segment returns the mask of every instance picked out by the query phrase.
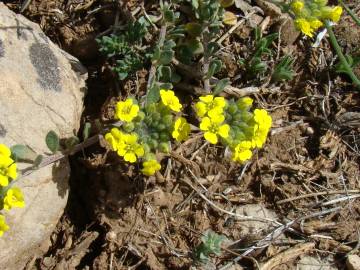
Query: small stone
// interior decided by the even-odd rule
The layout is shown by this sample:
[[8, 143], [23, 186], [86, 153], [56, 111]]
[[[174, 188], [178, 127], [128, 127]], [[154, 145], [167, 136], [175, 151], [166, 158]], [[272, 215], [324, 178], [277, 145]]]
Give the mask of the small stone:
[[354, 255], [349, 255], [346, 260], [346, 264], [347, 270], [359, 270], [360, 268], [360, 257], [358, 255], [352, 254]]
[[314, 129], [311, 127], [307, 127], [306, 130], [306, 134], [309, 135], [313, 135], [314, 133]]

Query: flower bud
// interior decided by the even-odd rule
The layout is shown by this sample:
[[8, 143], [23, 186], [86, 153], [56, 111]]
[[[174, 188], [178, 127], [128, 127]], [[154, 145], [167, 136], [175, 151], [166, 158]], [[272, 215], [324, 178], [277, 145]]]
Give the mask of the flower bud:
[[169, 143], [161, 142], [163, 143], [160, 143], [158, 147], [160, 151], [165, 153], [169, 153]]
[[155, 122], [160, 120], [161, 118], [161, 114], [158, 112], [154, 112], [152, 115], [153, 122], [154, 120]]
[[130, 122], [126, 123], [122, 126], [124, 130], [125, 131], [129, 133], [131, 133], [134, 129], [134, 123]]
[[168, 127], [172, 126], [173, 122], [173, 116], [170, 114], [171, 115], [167, 115], [163, 117], [162, 122], [165, 126], [166, 124], [166, 127]]
[[145, 124], [148, 126], [150, 126], [152, 123], [153, 122], [150, 116], [146, 116], [144, 120]]
[[141, 111], [139, 111], [138, 114], [134, 119], [135, 122], [139, 122], [143, 120], [144, 120], [145, 116], [145, 113]]
[[166, 125], [165, 125], [161, 123], [159, 123], [159, 125], [157, 127], [158, 130], [161, 131], [165, 130], [166, 129]]
[[155, 132], [152, 132], [151, 134], [151, 138], [155, 140], [158, 140], [159, 138], [159, 133]]
[[150, 153], [151, 150], [148, 144], [146, 143], [145, 143], [142, 145], [144, 150], [145, 154]]
[[242, 121], [242, 114], [243, 113], [239, 112], [238, 113], [234, 115], [232, 121], [233, 119], [233, 122], [235, 126], [236, 124], [234, 122], [238, 122]]
[[152, 139], [150, 140], [149, 140], [148, 144], [151, 150], [152, 149], [156, 149], [158, 147], [158, 143], [157, 140]]
[[144, 156], [144, 160], [155, 160], [156, 159], [156, 155], [153, 153], [149, 151], [150, 152], [146, 152], [146, 154]]
[[236, 113], [238, 110], [237, 106], [234, 104], [230, 104], [228, 107], [227, 112], [232, 115], [236, 114]]
[[170, 137], [168, 133], [164, 132], [163, 132], [161, 133], [160, 134], [160, 138], [159, 136], [160, 141], [165, 142], [166, 142], [170, 141]]

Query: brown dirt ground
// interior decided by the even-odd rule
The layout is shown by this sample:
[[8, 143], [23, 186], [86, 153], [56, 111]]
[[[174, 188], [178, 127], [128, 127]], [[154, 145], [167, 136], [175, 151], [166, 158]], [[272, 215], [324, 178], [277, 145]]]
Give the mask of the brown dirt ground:
[[[172, 158], [164, 157], [162, 162], [167, 171], [146, 179], [138, 173], [139, 166], [120, 163], [117, 157], [97, 145], [90, 147], [80, 154], [71, 157], [72, 172], [70, 196], [68, 206], [51, 239], [52, 245], [46, 254], [36, 260], [31, 269], [152, 269], [188, 269], [194, 265], [192, 253], [200, 241], [201, 233], [209, 228], [228, 237], [230, 245], [224, 247], [222, 256], [212, 258], [207, 269], [218, 269], [258, 243], [277, 227], [269, 224], [260, 230], [214, 209], [197, 194], [204, 186], [206, 197], [222, 208], [233, 211], [247, 205], [259, 205], [272, 211], [283, 224], [307, 216], [300, 222], [296, 222], [269, 245], [255, 250], [239, 260], [233, 269], [256, 269], [256, 265], [267, 262], [281, 253], [304, 243], [314, 244], [305, 252], [318, 258], [329, 258], [333, 266], [343, 269], [345, 255], [358, 247], [360, 218], [359, 198], [340, 200], [348, 193], [359, 194], [360, 184], [359, 156], [360, 96], [343, 77], [334, 73], [330, 66], [335, 56], [325, 40], [319, 48], [312, 48], [310, 41], [299, 38], [292, 44], [279, 44], [279, 54], [290, 53], [296, 58], [296, 76], [293, 81], [280, 85], [269, 84], [263, 79], [246, 82], [236, 77], [241, 71], [234, 56], [242, 57], [248, 53], [251, 26], [247, 24], [224, 41], [225, 50], [223, 60], [234, 85], [240, 88], [254, 84], [262, 87], [263, 91], [255, 95], [256, 105], [268, 109], [273, 117], [273, 130], [265, 147], [256, 153], [246, 166], [232, 164], [222, 158], [224, 148], [206, 145], [199, 135], [195, 134], [182, 146], [173, 149]], [[89, 70], [88, 93], [85, 102], [83, 121], [110, 120], [116, 95], [143, 94], [147, 71], [139, 71], [137, 84], [142, 86], [139, 93], [132, 79], [119, 84], [98, 51], [95, 38], [113, 25], [116, 11], [120, 14], [120, 22], [124, 23], [129, 15], [141, 1], [126, 1], [118, 10], [113, 1], [97, 0], [44, 1], [33, 0], [24, 13], [29, 19], [39, 23], [46, 34], [61, 47], [82, 60]], [[359, 53], [359, 28], [349, 26], [351, 22], [346, 15], [336, 29], [340, 42], [347, 52]], [[304, 255], [300, 253], [293, 257], [284, 257], [284, 262], [271, 269], [295, 269], [298, 261]], [[270, 18], [269, 23], [263, 27], [266, 33], [276, 28], [276, 18]], [[8, 6], [19, 12], [21, 1], [9, 1]], [[151, 0], [144, 8], [154, 10]], [[184, 98], [191, 101], [193, 97], [184, 94]], [[106, 7], [95, 13], [98, 7]], [[188, 183], [196, 187], [196, 192]]]

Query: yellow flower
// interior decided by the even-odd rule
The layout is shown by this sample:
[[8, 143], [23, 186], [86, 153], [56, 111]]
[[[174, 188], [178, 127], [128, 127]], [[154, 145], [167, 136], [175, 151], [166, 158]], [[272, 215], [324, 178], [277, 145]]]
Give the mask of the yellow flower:
[[144, 154], [144, 150], [143, 146], [137, 143], [138, 138], [136, 134], [124, 134], [121, 139], [117, 147], [117, 151], [118, 155], [124, 157], [124, 160], [133, 163], [136, 161], [137, 157], [142, 157]]
[[272, 119], [271, 117], [266, 110], [262, 109], [255, 109], [254, 112], [254, 119], [257, 124], [262, 128], [260, 129], [265, 129], [269, 130], [272, 124]]
[[0, 238], [4, 233], [4, 232], [8, 230], [9, 228], [10, 227], [6, 224], [5, 219], [6, 218], [2, 215], [0, 215]]
[[16, 187], [9, 189], [6, 193], [6, 195], [4, 199], [3, 206], [5, 210], [9, 210], [13, 207], [22, 208], [25, 206], [24, 198], [22, 193], [20, 189]]
[[343, 11], [341, 6], [337, 6], [333, 8], [330, 15], [329, 19], [333, 21], [333, 22], [337, 22], [339, 21]]
[[113, 151], [117, 151], [119, 142], [121, 141], [123, 136], [124, 136], [124, 132], [123, 134], [118, 128], [112, 128], [110, 132], [106, 134], [105, 135], [105, 139], [110, 145]]
[[327, 19], [333, 21], [333, 22], [337, 22], [339, 21], [343, 11], [341, 6], [337, 6], [333, 7], [326, 6], [321, 9], [321, 16], [323, 19]]
[[313, 37], [313, 30], [310, 25], [309, 21], [303, 18], [300, 18], [295, 20], [295, 24], [296, 28], [306, 35], [312, 37]]
[[252, 151], [250, 150], [252, 146], [252, 142], [248, 141], [242, 141], [235, 147], [232, 158], [233, 160], [234, 161], [242, 163], [243, 162], [251, 158], [252, 154]]
[[115, 118], [122, 120], [120, 121], [131, 122], [138, 114], [139, 110], [139, 106], [136, 104], [134, 104], [132, 99], [126, 99], [128, 100], [118, 102], [116, 105]]
[[179, 142], [187, 139], [190, 131], [190, 126], [186, 120], [185, 118], [181, 117], [176, 120], [174, 125], [174, 129], [172, 133], [172, 137], [178, 141], [180, 141]]
[[296, 0], [291, 3], [291, 8], [293, 12], [297, 15], [301, 13], [301, 12], [304, 7], [304, 2], [299, 0]]
[[255, 109], [254, 114], [254, 119], [255, 123], [253, 131], [252, 146], [252, 147], [256, 147], [261, 148], [265, 142], [267, 138], [268, 133], [271, 127], [272, 122], [272, 118], [271, 117], [267, 112], [266, 110], [260, 109]]
[[316, 19], [313, 19], [309, 20], [309, 21], [311, 29], [313, 29], [315, 31], [319, 28], [323, 26], [323, 24], [320, 20]]
[[229, 135], [230, 126], [227, 124], [222, 124], [225, 118], [223, 115], [215, 115], [215, 116], [208, 118], [210, 117], [204, 117], [201, 122], [200, 125], [200, 130], [205, 131], [204, 135], [205, 139], [211, 143], [212, 144], [216, 144], [218, 141], [218, 135], [226, 139]]
[[253, 103], [253, 99], [249, 97], [242, 97], [244, 98], [240, 98], [237, 102], [237, 105], [240, 110], [245, 110], [249, 109], [252, 105]]
[[13, 159], [11, 159], [11, 152], [9, 148], [2, 144], [0, 144], [0, 186], [7, 186], [9, 182], [9, 178], [11, 180], [15, 180], [17, 177], [17, 166]]
[[158, 161], [153, 159], [154, 160], [150, 160], [143, 162], [143, 169], [140, 171], [145, 175], [150, 176], [155, 174], [155, 172], [161, 169], [161, 166]]
[[163, 104], [168, 107], [175, 112], [179, 112], [181, 110], [182, 106], [180, 103], [178, 98], [177, 98], [172, 90], [168, 90], [162, 89], [160, 92], [161, 99]]
[[222, 114], [226, 103], [225, 99], [222, 97], [215, 97], [215, 99], [213, 95], [208, 95], [198, 98], [201, 100], [195, 104], [195, 109], [197, 114], [200, 118], [205, 116], [207, 115], [211, 117], [215, 115]]

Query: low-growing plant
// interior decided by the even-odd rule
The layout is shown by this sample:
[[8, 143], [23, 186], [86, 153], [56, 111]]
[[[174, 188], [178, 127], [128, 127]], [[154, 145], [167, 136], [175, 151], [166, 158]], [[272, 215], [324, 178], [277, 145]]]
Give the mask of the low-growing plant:
[[115, 119], [120, 120], [120, 126], [111, 128], [110, 132], [105, 134], [105, 138], [113, 151], [116, 151], [119, 156], [123, 157], [125, 161], [133, 163], [139, 159], [143, 161], [142, 173], [149, 176], [155, 174], [161, 167], [156, 155], [158, 152], [167, 153], [171, 150], [171, 142], [173, 139], [180, 142], [186, 139], [190, 131], [190, 127], [185, 118], [181, 117], [181, 112], [182, 106], [172, 90], [161, 89], [160, 91], [161, 101], [143, 105], [138, 103], [135, 99], [129, 98], [124, 101], [118, 102], [116, 106]]
[[280, 62], [275, 65], [274, 70], [272, 76], [272, 81], [277, 82], [288, 80], [292, 80], [295, 74], [295, 73], [293, 70], [294, 59], [291, 56], [287, 55], [288, 56], [284, 56], [280, 61]]
[[272, 119], [266, 110], [260, 109], [251, 110], [253, 100], [248, 97], [241, 98], [237, 100], [227, 100], [222, 97], [214, 97], [213, 95], [201, 96], [200, 101], [195, 104], [195, 109], [200, 121], [200, 128], [204, 133], [204, 137], [210, 144], [216, 144], [219, 142], [230, 149], [232, 154], [231, 158], [233, 161], [242, 163], [252, 157], [252, 151], [256, 148], [261, 148], [265, 142], [272, 123]]
[[147, 60], [147, 56], [145, 50], [142, 46], [142, 42], [147, 30], [146, 24], [142, 21], [139, 20], [128, 24], [125, 30], [118, 34], [113, 34], [109, 36], [104, 36], [96, 41], [100, 44], [100, 51], [106, 55], [112, 62], [112, 68], [117, 74], [120, 80], [123, 80], [138, 70], [143, 67], [144, 62]]
[[243, 66], [245, 71], [248, 78], [253, 78], [260, 75], [264, 74], [268, 69], [268, 65], [265, 57], [271, 57], [273, 53], [271, 46], [273, 42], [277, 39], [278, 35], [277, 33], [270, 34], [266, 36], [262, 36], [260, 28], [255, 28], [254, 31], [255, 40], [254, 41], [254, 50], [250, 56], [246, 59], [240, 59], [239, 62], [241, 66]]
[[211, 230], [206, 230], [201, 238], [201, 243], [195, 250], [195, 259], [201, 263], [205, 263], [209, 261], [210, 255], [217, 255], [217, 256], [221, 255], [221, 247], [222, 243], [226, 240], [226, 236], [220, 235], [216, 233]]

